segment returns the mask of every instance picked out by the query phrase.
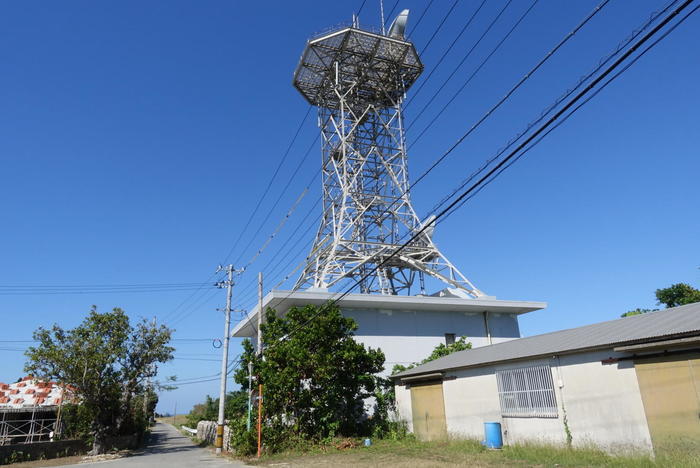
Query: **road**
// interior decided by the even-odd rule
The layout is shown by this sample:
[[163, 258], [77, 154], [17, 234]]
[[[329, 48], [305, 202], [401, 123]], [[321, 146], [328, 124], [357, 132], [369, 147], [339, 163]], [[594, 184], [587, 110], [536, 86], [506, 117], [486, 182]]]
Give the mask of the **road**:
[[214, 468], [224, 467], [228, 468], [245, 467], [243, 463], [229, 460], [223, 457], [217, 457], [211, 449], [197, 447], [188, 437], [182, 435], [171, 425], [158, 422], [152, 430], [150, 441], [147, 448], [136, 452], [128, 457], [112, 460], [66, 466], [82, 467], [96, 465], [102, 465], [106, 468], [125, 468], [156, 467], [181, 468], [203, 466]]

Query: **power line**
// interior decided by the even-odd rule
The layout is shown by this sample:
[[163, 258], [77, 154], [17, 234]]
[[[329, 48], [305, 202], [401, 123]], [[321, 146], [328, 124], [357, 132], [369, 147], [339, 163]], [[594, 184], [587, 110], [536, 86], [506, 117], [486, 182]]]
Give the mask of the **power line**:
[[236, 249], [241, 239], [247, 230], [250, 224], [257, 213], [263, 201], [269, 193], [273, 183], [290, 152], [290, 151], [303, 127], [312, 109], [312, 105], [309, 105], [305, 114], [297, 128], [297, 129], [294, 135], [276, 168], [267, 184], [267, 186], [263, 191], [249, 217], [235, 242], [221, 263], [223, 264], [227, 262], [232, 254]]
[[173, 360], [177, 360], [181, 361], [185, 360], [190, 361], [204, 361], [220, 363], [221, 361], [220, 359], [206, 358], [192, 358], [186, 357], [174, 356]]
[[[312, 222], [308, 224], [306, 229], [296, 241], [289, 249], [286, 248], [302, 226], [304, 226], [307, 219], [315, 210], [321, 200], [319, 197], [307, 213], [301, 222], [297, 226], [284, 243], [279, 247], [275, 253], [271, 255], [269, 261], [259, 270], [266, 272], [273, 262], [277, 263], [275, 267], [271, 272], [266, 273], [267, 276], [275, 276], [282, 264], [289, 255], [296, 251], [295, 249], [308, 233], [318, 222], [320, 215], [317, 216]], [[242, 287], [239, 297], [247, 297], [250, 293], [254, 293], [256, 284], [254, 280], [247, 285]], [[241, 304], [245, 304], [245, 300], [238, 299]], [[285, 252], [282, 257], [278, 256], [283, 252]]]
[[412, 97], [404, 104], [404, 109], [412, 102], [442, 63], [445, 58], [457, 42], [466, 31], [476, 16], [485, 4], [487, 0], [482, 0], [481, 4], [477, 8], [472, 14], [448, 47], [443, 53], [426, 77], [421, 82], [417, 89], [412, 92]]
[[456, 6], [459, 0], [455, 0], [452, 5], [448, 11], [444, 16], [438, 26], [433, 33], [429, 39], [424, 47], [420, 51], [419, 55], [422, 55], [429, 46], [440, 30], [441, 30], [447, 19]]
[[[237, 248], [240, 241], [250, 225], [263, 201], [266, 197], [275, 179], [279, 173], [306, 121], [313, 107], [309, 105], [293, 136], [267, 185], [267, 187], [262, 193], [239, 235], [221, 263], [226, 263]], [[194, 298], [204, 299], [204, 303], [212, 298], [206, 299], [207, 292], [202, 292], [200, 288], [192, 293], [181, 302], [171, 311], [166, 316], [163, 320], [168, 321], [174, 316], [179, 316], [183, 315], [181, 309], [187, 302], [199, 300]], [[216, 276], [216, 272], [207, 277], [206, 283], [211, 282]], [[219, 277], [215, 282], [218, 282], [223, 278]]]
[[388, 21], [391, 17], [393, 13], [397, 6], [398, 6], [399, 0], [396, 0], [393, 6], [389, 12], [386, 16], [386, 18]]
[[[243, 268], [244, 274], [249, 268], [265, 250], [283, 227], [296, 209], [301, 200], [306, 194], [313, 183], [320, 173], [320, 168], [309, 181], [305, 188], [287, 213], [282, 219], [275, 230], [269, 235], [267, 239]], [[195, 310], [215, 298], [215, 295], [212, 289], [209, 295], [203, 295], [198, 302], [194, 302], [188, 307], [184, 309], [179, 313], [171, 316], [170, 320], [173, 325], [180, 322]], [[304, 220], [311, 214], [311, 209], [304, 218]], [[318, 204], [318, 199], [312, 209]], [[293, 235], [298, 230], [298, 226]], [[275, 256], [273, 256], [270, 261], [272, 261]]]
[[27, 296], [50, 295], [74, 295], [99, 294], [154, 293], [176, 292], [183, 291], [196, 291], [201, 289], [201, 287], [184, 287], [180, 288], [165, 288], [143, 289], [122, 289], [100, 290], [96, 289], [90, 290], [58, 290], [54, 291], [48, 290], [40, 290], [32, 291], [28, 290], [12, 291], [0, 291], [0, 296]]
[[[267, 210], [267, 214], [260, 224], [248, 243], [241, 252], [241, 253], [235, 262], [236, 264], [240, 263], [243, 256], [270, 217], [273, 211], [274, 211], [292, 183], [296, 178], [299, 171], [308, 157], [311, 151], [315, 146], [321, 136], [317, 134], [315, 138], [309, 146], [304, 155], [297, 165], [295, 169], [288, 179], [284, 187], [270, 209]], [[307, 184], [305, 190], [307, 190], [321, 171], [319, 169], [315, 175]]]
[[367, 0], [362, 0], [361, 4], [358, 10], [356, 15], [359, 17], [360, 14], [365, 5]]
[[[537, 64], [493, 107], [469, 130], [468, 135], [496, 110], [506, 100], [562, 46], [565, 43], [597, 13], [606, 4], [608, 0], [606, 0], [596, 8], [575, 28], [566, 36]], [[501, 40], [491, 53], [482, 64], [491, 57], [496, 50], [503, 44], [514, 30], [531, 10], [538, 1], [535, 0], [527, 10], [521, 15], [519, 19], [505, 36]], [[431, 172], [436, 166], [442, 162], [449, 152], [441, 157], [410, 186], [412, 188]], [[472, 21], [478, 10], [470, 18], [468, 25]], [[477, 71], [481, 68], [480, 66]]]
[[[635, 57], [626, 65], [611, 77], [588, 97], [567, 114], [562, 120], [558, 122], [525, 149], [516, 157], [501, 169], [495, 176], [497, 176], [510, 167], [548, 135], [557, 128], [563, 124], [577, 111], [595, 97], [612, 82], [639, 60], [643, 56], [658, 43], [672, 32], [700, 7], [699, 5], [689, 12], [680, 20], [672, 26], [651, 44]], [[453, 212], [457, 210], [492, 181], [496, 178], [494, 177], [488, 181], [471, 196], [461, 202], [453, 208]]]
[[415, 24], [407, 35], [409, 36], [413, 34], [420, 24], [425, 16], [427, 12], [433, 4], [434, 0], [430, 0], [424, 9], [418, 20], [417, 20]]
[[[427, 223], [406, 242], [400, 246], [372, 270], [379, 268], [409, 245], [429, 228], [439, 222], [442, 217], [451, 215], [455, 211], [452, 209], [477, 190], [486, 182], [492, 180], [503, 172], [509, 164], [524, 148], [531, 149], [534, 145], [527, 146], [534, 140], [538, 143], [546, 136], [545, 131], [580, 100], [611, 73], [625, 60], [689, 5], [695, 0], [687, 0], [677, 8], [641, 39], [636, 43], [611, 65], [557, 112], [544, 124], [504, 158], [469, 188], [436, 215], [431, 222]], [[657, 40], [648, 47], [624, 68], [614, 75], [603, 85], [606, 86], [625, 71], [643, 55], [657, 44], [679, 25], [683, 22], [700, 7], [696, 7], [687, 14]], [[330, 305], [337, 303], [372, 273], [373, 270], [358, 280], [339, 296], [329, 301]], [[290, 331], [285, 337], [289, 336], [307, 324], [319, 314], [322, 308], [299, 327]], [[566, 118], [582, 107], [589, 99], [576, 107]], [[274, 346], [276, 342], [269, 345]]]
[[[264, 198], [264, 194], [258, 202], [255, 209], [254, 209], [234, 245], [229, 252], [226, 257], [224, 261], [227, 261], [230, 256], [237, 246], [240, 241], [243, 234], [248, 228], [253, 217], [262, 202], [262, 198]], [[423, 51], [425, 51], [444, 24], [447, 18], [457, 4], [457, 0], [456, 0], [448, 12], [442, 20], [424, 48], [423, 47]], [[299, 133], [311, 110], [311, 106], [309, 106], [305, 115], [286, 152], [280, 164], [283, 162], [297, 137]], [[260, 230], [262, 226], [268, 219], [272, 210], [268, 210], [268, 214], [263, 222], [260, 227], [256, 230], [256, 234], [251, 238], [251, 240], [243, 251], [244, 252], [246, 251], [252, 242], [252, 241]], [[199, 291], [196, 291], [191, 295], [184, 301], [178, 305], [173, 313], [180, 309], [187, 301], [199, 293]], [[201, 299], [199, 303], [207, 302], [206, 295], [199, 294]], [[276, 207], [284, 192], [289, 185], [289, 181], [283, 191], [283, 192], [275, 203], [275, 207]], [[187, 312], [178, 314], [178, 321], [189, 314]], [[279, 165], [268, 186], [269, 187], [274, 179], [275, 176], [279, 171], [280, 166]], [[358, 12], [358, 16], [365, 4], [365, 2], [363, 1]], [[194, 309], [195, 303], [194, 303], [187, 309]], [[307, 149], [307, 153], [302, 161], [305, 160], [307, 155], [311, 148]], [[395, 8], [399, 1], [397, 1], [391, 11]], [[301, 163], [297, 167], [295, 174], [299, 169]], [[290, 182], [293, 179], [294, 178], [290, 178]], [[210, 276], [209, 280], [212, 278]], [[239, 263], [238, 261], [235, 263]]]
[[[500, 48], [520, 24], [530, 12], [538, 2], [538, 0], [534, 0], [530, 6], [519, 18], [516, 22], [479, 65], [465, 81], [460, 87], [426, 126], [416, 138], [411, 145], [412, 147], [437, 120], [442, 115], [449, 105], [453, 102], [472, 80], [481, 70], [490, 59]], [[429, 102], [421, 111], [416, 118], [417, 120], [430, 103]], [[414, 120], [408, 128], [412, 127], [416, 120]], [[567, 39], [571, 36], [568, 36], [564, 39]], [[609, 0], [605, 0], [605, 3]], [[595, 11], [599, 11], [597, 8]]]
[[423, 113], [427, 108], [435, 99], [439, 93], [440, 93], [478, 46], [484, 38], [490, 31], [501, 16], [511, 4], [513, 0], [508, 0], [495, 17], [490, 23], [487, 28], [467, 52], [449, 75], [428, 100], [426, 104], [414, 118], [412, 124], [407, 127], [407, 131]]
[[121, 289], [165, 287], [173, 287], [196, 286], [205, 284], [207, 283], [195, 282], [184, 282], [182, 283], [153, 283], [131, 284], [65, 284], [61, 285], [39, 284], [26, 284], [4, 285], [0, 285], [0, 290], [11, 289], [89, 289], [93, 288], [102, 289]]
[[[167, 322], [171, 320], [171, 318], [182, 314], [182, 307], [187, 303], [192, 300], [193, 301], [198, 300], [195, 297], [199, 296], [200, 298], [204, 296], [208, 293], [212, 293], [212, 290], [205, 290], [201, 287], [197, 290], [196, 290], [182, 301], [164, 317], [161, 319], [163, 322]], [[223, 279], [223, 275], [216, 279], [216, 273], [212, 273], [207, 280], [207, 282], [211, 282], [212, 285], [219, 282]], [[215, 277], [216, 281], [212, 281]]]
[[[514, 92], [518, 89], [531, 77], [565, 44], [599, 12], [606, 6], [609, 0], [605, 0], [598, 5], [574, 28], [567, 34], [532, 68], [493, 106], [458, 140], [460, 143], [466, 138], [484, 122], [488, 118], [507, 100], [511, 97]], [[414, 183], [414, 184], [419, 182], [449, 155], [452, 151], [448, 151], [434, 162]], [[433, 121], [445, 110], [446, 105], [438, 114]], [[462, 88], [469, 82], [471, 76]], [[421, 135], [427, 130], [428, 126], [424, 130]], [[412, 145], [418, 140], [416, 138]]]
[[[440, 211], [431, 222], [427, 223], [412, 236], [407, 242], [403, 244], [393, 252], [374, 269], [379, 268], [405, 248], [448, 213], [459, 203], [479, 187], [492, 176], [500, 171], [511, 160], [525, 147], [534, 140], [550, 126], [611, 73], [625, 60], [684, 9], [695, 0], [686, 0], [685, 2], [629, 49], [609, 67], [589, 84], [550, 118], [539, 129], [534, 132], [468, 189], [463, 192], [445, 208]], [[606, 85], [619, 76], [634, 63], [634, 61], [619, 73], [613, 76]], [[671, 32], [670, 30], [642, 53], [645, 53]], [[354, 286], [340, 296], [335, 302], [341, 299], [363, 280], [358, 280]], [[696, 8], [679, 21], [681, 22], [697, 10]], [[579, 105], [575, 110], [580, 109]]]
[[[478, 126], [520, 86], [526, 80], [577, 31], [586, 24], [591, 17], [597, 13], [602, 6], [599, 6], [583, 21], [553, 49], [527, 74], [522, 78], [518, 84], [509, 91], [504, 98], [485, 115], [472, 129], [472, 130]], [[482, 64], [491, 57], [496, 50], [505, 42], [514, 30], [531, 10], [538, 1], [535, 0], [527, 10], [523, 13], [510, 30], [501, 40], [497, 46]], [[418, 180], [411, 185], [412, 188], [439, 164], [447, 156], [443, 156], [443, 158], [439, 159], [436, 163], [419, 177]], [[471, 17], [467, 23], [468, 26], [476, 15], [481, 7], [479, 7]], [[287, 280], [291, 274], [285, 277], [277, 286]], [[603, 5], [609, 1], [604, 0]]]
[[[570, 88], [561, 96], [541, 112], [539, 116], [531, 122], [492, 157], [486, 161], [481, 167], [467, 178], [448, 195], [441, 200], [433, 209], [434, 211], [443, 204], [456, 193], [463, 188], [489, 165], [503, 154], [534, 127], [541, 122], [561, 103], [579, 89], [608, 63], [645, 31], [663, 14], [669, 10], [679, 0], [672, 0], [664, 9], [651, 15], [649, 19], [640, 27], [633, 31], [629, 36], [619, 43], [615, 49], [609, 54], [601, 59], [593, 69], [586, 75], [582, 77]], [[475, 127], [471, 127], [448, 151], [446, 151], [438, 161], [438, 165], [443, 160], [472, 132]], [[434, 168], [430, 167], [416, 182], [417, 183]]]

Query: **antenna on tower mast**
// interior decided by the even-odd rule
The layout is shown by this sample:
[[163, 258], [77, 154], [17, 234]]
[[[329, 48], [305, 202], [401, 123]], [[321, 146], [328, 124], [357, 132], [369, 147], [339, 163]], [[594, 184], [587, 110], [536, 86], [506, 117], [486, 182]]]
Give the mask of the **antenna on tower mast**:
[[404, 9], [392, 23], [387, 34], [384, 27], [382, 2], [382, 35], [363, 30], [355, 24], [310, 40], [295, 71], [294, 85], [309, 103], [318, 107], [322, 146], [323, 212], [321, 223], [305, 267], [294, 289], [310, 288], [329, 289], [345, 279], [358, 281], [362, 293], [408, 294], [417, 277], [423, 294], [424, 276], [429, 275], [473, 297], [485, 296], [445, 258], [432, 241], [432, 228], [394, 255], [404, 239], [409, 239], [423, 226], [410, 201], [402, 107], [402, 102], [406, 92], [421, 74], [423, 67], [414, 45], [403, 37], [409, 12]]

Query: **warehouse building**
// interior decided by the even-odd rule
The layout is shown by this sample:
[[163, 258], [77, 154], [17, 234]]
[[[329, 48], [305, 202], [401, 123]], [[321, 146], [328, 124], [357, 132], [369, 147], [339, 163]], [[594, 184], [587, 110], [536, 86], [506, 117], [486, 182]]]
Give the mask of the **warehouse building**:
[[456, 353], [394, 375], [398, 415], [420, 439], [431, 440], [450, 437], [483, 439], [485, 422], [501, 422], [504, 444], [529, 442], [581, 446], [595, 446], [608, 451], [630, 450], [650, 452], [666, 449], [700, 452], [700, 303], [688, 305], [586, 326], [509, 341]]

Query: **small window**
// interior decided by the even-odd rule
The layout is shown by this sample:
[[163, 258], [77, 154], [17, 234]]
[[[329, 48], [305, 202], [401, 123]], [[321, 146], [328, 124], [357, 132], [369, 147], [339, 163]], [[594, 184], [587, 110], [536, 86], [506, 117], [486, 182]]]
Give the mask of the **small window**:
[[507, 417], [558, 417], [558, 412], [556, 398], [550, 365], [540, 365], [496, 371], [497, 382], [502, 416]]
[[445, 344], [448, 345], [454, 344], [455, 342], [456, 335], [453, 333], [445, 333]]

